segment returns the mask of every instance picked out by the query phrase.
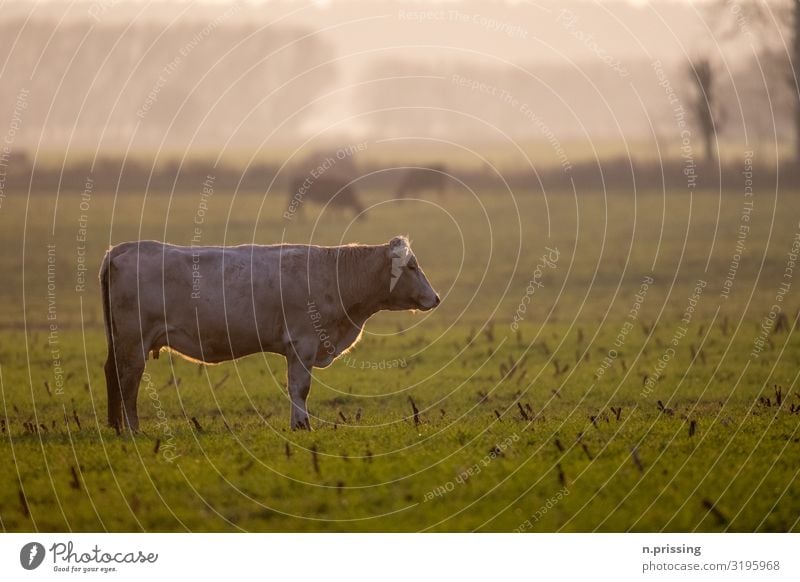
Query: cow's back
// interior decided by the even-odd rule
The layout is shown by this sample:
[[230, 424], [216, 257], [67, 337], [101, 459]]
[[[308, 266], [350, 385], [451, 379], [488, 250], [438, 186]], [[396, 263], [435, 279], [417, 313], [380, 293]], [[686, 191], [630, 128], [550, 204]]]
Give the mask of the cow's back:
[[209, 362], [222, 361], [261, 351], [282, 353], [285, 341], [287, 317], [303, 308], [303, 288], [308, 282], [304, 247], [246, 245], [231, 247], [182, 247], [152, 240], [119, 244], [108, 252], [111, 304], [116, 328], [143, 343], [147, 352], [167, 345], [192, 358]]

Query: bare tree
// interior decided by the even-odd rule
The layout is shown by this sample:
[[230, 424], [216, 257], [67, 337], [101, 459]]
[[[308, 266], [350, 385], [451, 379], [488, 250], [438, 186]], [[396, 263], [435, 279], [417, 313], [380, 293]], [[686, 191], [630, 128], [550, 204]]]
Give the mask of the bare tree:
[[700, 130], [704, 144], [706, 159], [708, 163], [715, 163], [719, 160], [716, 144], [717, 133], [720, 129], [721, 115], [718, 110], [715, 88], [715, 71], [709, 57], [700, 57], [690, 62], [688, 66], [688, 75], [694, 90], [694, 95], [691, 101], [691, 111]]
[[[712, 6], [712, 18], [721, 24], [721, 33], [723, 38], [740, 37], [745, 36], [760, 48], [762, 53], [782, 53], [789, 57], [785, 60], [787, 67], [782, 77], [791, 95], [794, 142], [794, 159], [800, 163], [800, 0], [776, 0], [768, 2], [764, 0], [719, 0]], [[789, 37], [789, 46], [784, 45], [784, 35]]]

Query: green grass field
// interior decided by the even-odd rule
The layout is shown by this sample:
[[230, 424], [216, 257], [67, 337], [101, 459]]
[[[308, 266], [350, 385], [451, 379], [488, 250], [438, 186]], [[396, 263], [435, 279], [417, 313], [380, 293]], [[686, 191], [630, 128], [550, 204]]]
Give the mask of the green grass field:
[[[800, 344], [794, 326], [800, 295], [800, 272], [786, 271], [800, 215], [800, 192], [757, 192], [750, 221], [742, 221], [742, 194], [632, 192], [482, 193], [455, 192], [446, 200], [388, 202], [380, 191], [365, 194], [375, 206], [366, 221], [351, 223], [348, 214], [310, 212], [306, 221], [285, 222], [275, 196], [216, 193], [203, 210], [198, 192], [119, 197], [96, 191], [81, 209], [81, 194], [8, 194], [0, 207], [3, 284], [0, 288], [0, 425], [0, 526], [5, 531], [796, 531], [800, 530], [800, 394], [797, 383]], [[369, 322], [362, 343], [327, 370], [316, 370], [309, 403], [315, 431], [290, 432], [283, 359], [269, 354], [206, 368], [167, 354], [149, 363], [138, 401], [143, 431], [132, 438], [105, 427], [104, 339], [96, 273], [107, 244], [147, 237], [188, 245], [200, 208], [204, 244], [384, 242], [396, 234], [408, 234], [423, 268], [444, 300], [439, 309], [423, 314], [381, 313]], [[542, 264], [546, 248], [557, 249], [558, 260]], [[85, 288], [79, 289], [79, 264], [87, 265]], [[749, 230], [737, 252], [741, 225]]]

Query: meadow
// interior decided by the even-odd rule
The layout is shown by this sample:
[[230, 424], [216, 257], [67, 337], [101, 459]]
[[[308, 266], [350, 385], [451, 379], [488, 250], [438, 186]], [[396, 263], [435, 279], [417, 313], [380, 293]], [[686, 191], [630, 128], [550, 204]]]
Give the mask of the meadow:
[[[800, 272], [794, 265], [800, 217], [800, 192], [642, 192], [452, 191], [446, 199], [391, 201], [385, 192], [367, 191], [368, 219], [354, 222], [350, 214], [308, 207], [305, 219], [283, 219], [284, 194], [216, 192], [203, 198], [200, 183], [196, 191], [115, 196], [110, 192], [8, 194], [0, 207], [1, 272], [0, 301], [0, 529], [10, 531], [800, 531], [800, 402], [796, 318], [800, 300]], [[283, 358], [262, 354], [219, 366], [202, 366], [166, 353], [149, 363], [139, 397], [142, 432], [119, 435], [105, 425], [105, 341], [96, 273], [107, 245], [147, 237], [185, 245], [198, 235], [204, 244], [385, 242], [395, 234], [407, 234], [424, 270], [444, 302], [428, 313], [381, 313], [370, 321], [360, 344], [328, 369], [315, 371], [309, 404], [314, 432], [290, 432]]]

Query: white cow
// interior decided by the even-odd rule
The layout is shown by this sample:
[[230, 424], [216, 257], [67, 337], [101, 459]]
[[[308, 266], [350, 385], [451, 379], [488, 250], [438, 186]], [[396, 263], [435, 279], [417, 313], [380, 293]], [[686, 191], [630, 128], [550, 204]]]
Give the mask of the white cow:
[[351, 245], [328, 247], [302, 245], [246, 245], [231, 247], [183, 247], [155, 241], [124, 242], [109, 249], [103, 260], [100, 273], [108, 353], [105, 369], [108, 399], [108, 422], [112, 427], [138, 429], [137, 396], [148, 353], [156, 358], [163, 347], [199, 362], [218, 363], [261, 352], [279, 353], [286, 356], [292, 428], [311, 429], [306, 404], [310, 388], [312, 367], [326, 367], [358, 341], [366, 321], [380, 310], [430, 310], [440, 303], [404, 237], [397, 237], [383, 245]]

